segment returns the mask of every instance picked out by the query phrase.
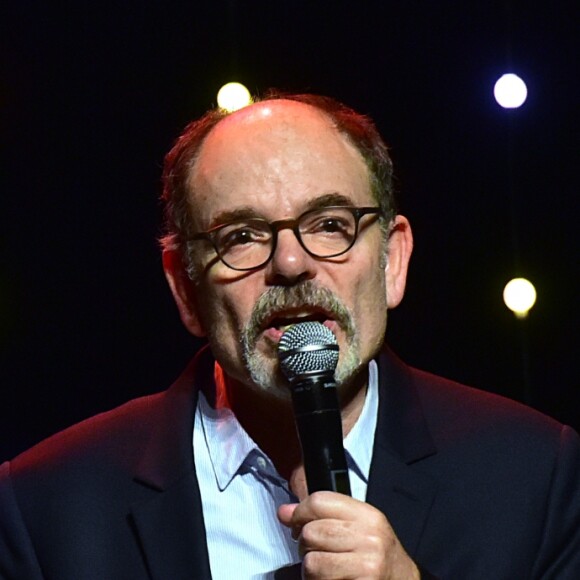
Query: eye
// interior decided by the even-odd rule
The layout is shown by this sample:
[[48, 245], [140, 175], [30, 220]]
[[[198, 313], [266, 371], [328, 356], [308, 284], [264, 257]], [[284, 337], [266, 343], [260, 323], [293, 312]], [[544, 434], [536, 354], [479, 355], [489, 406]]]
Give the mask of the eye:
[[257, 225], [247, 224], [232, 224], [221, 229], [216, 240], [218, 246], [222, 252], [235, 251], [256, 243], [269, 242], [269, 236], [267, 231]]
[[316, 229], [330, 233], [337, 232], [342, 232], [348, 229], [348, 223], [345, 223], [345, 220], [335, 217], [327, 217], [322, 219], [321, 219]]
[[350, 214], [338, 214], [324, 213], [326, 214], [312, 216], [312, 219], [308, 220], [302, 227], [303, 233], [315, 235], [326, 235], [339, 234], [346, 235], [351, 233], [353, 228], [352, 220]]

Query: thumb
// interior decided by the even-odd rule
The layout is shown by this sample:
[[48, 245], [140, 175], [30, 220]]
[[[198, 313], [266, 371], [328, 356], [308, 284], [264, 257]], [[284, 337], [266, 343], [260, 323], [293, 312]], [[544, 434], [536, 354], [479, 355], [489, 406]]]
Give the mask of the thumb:
[[293, 514], [298, 504], [282, 504], [277, 511], [277, 515], [280, 522], [285, 526], [289, 527], [293, 524], [291, 522]]

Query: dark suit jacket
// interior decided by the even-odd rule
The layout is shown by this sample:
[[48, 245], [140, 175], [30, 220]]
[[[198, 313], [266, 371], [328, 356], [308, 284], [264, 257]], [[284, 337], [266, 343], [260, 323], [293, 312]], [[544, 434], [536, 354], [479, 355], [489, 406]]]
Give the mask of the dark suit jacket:
[[[383, 510], [410, 556], [433, 575], [446, 579], [580, 579], [580, 443], [574, 431], [518, 404], [408, 368], [386, 351], [379, 358], [380, 395], [379, 416], [368, 489], [368, 502]], [[139, 579], [174, 580], [210, 577], [203, 519], [191, 443], [197, 388], [213, 379], [211, 359], [207, 351], [198, 356], [168, 392], [131, 401], [118, 409], [95, 417], [50, 438], [0, 468], [0, 578], [7, 579], [98, 580], [126, 580]]]

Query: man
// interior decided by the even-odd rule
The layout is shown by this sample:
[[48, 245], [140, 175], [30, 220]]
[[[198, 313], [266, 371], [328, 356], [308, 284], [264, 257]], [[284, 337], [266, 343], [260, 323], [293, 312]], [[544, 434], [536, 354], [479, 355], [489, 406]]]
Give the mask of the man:
[[[195, 336], [206, 336], [209, 344], [167, 393], [140, 399], [60, 433], [0, 468], [0, 576], [4, 578], [113, 579], [258, 578], [351, 578], [571, 579], [580, 577], [580, 443], [574, 431], [517, 404], [408, 368], [383, 346], [388, 311], [403, 298], [413, 239], [408, 221], [394, 211], [389, 154], [370, 121], [330, 99], [310, 96], [272, 97], [229, 115], [215, 110], [188, 127], [166, 158], [164, 196], [168, 221], [163, 253], [164, 269], [185, 327]], [[308, 493], [288, 388], [278, 366], [277, 345], [286, 326], [309, 320], [318, 320], [334, 332], [341, 350], [336, 375], [353, 498], [332, 492]]]

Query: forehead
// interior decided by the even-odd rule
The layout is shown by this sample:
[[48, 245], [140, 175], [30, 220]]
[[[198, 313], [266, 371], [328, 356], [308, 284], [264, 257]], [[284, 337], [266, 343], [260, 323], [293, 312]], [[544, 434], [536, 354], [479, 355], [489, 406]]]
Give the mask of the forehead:
[[237, 149], [237, 153], [244, 151], [250, 152], [260, 148], [260, 143], [276, 144], [275, 149], [285, 146], [289, 147], [315, 143], [317, 144], [344, 143], [348, 140], [336, 130], [331, 121], [323, 112], [310, 105], [295, 101], [280, 99], [253, 104], [229, 115], [220, 121], [210, 132], [201, 149], [198, 161], [226, 154], [231, 150]]
[[337, 193], [351, 199], [354, 204], [371, 202], [368, 170], [361, 155], [345, 136], [338, 132], [329, 119], [321, 112], [309, 105], [292, 101], [278, 100], [258, 103], [230, 115], [215, 126], [206, 139], [191, 172], [189, 181], [190, 201], [195, 209], [194, 218], [210, 219], [215, 212], [243, 205], [256, 208], [257, 213], [282, 215], [296, 212], [315, 197]]

